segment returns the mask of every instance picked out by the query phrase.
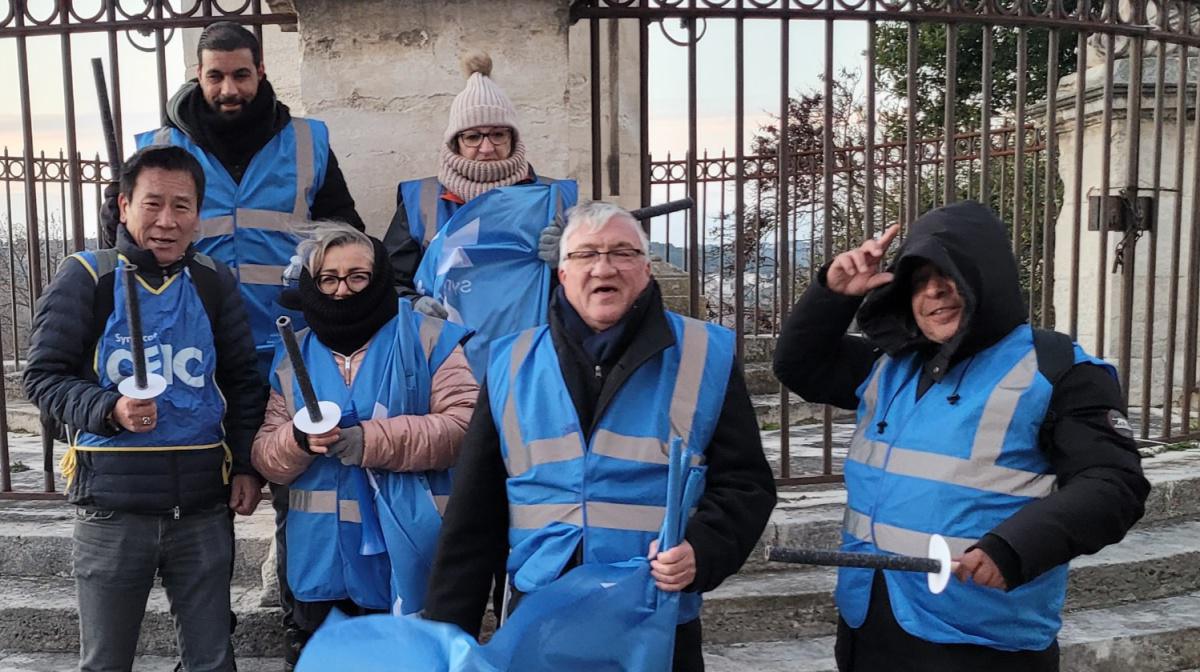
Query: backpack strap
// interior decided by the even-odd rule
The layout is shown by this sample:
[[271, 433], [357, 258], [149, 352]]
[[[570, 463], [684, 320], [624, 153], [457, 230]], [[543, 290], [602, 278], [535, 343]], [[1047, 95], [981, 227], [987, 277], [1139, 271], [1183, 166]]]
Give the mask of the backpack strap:
[[210, 256], [196, 252], [188, 266], [198, 294], [207, 315], [211, 328], [216, 331], [222, 298], [222, 294], [215, 263]]

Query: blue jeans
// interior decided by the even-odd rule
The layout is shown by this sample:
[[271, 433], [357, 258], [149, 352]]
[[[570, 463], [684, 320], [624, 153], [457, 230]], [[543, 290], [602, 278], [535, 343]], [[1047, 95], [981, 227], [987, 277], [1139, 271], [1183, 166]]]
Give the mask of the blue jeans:
[[165, 516], [77, 509], [73, 540], [73, 568], [78, 595], [80, 630], [80, 672], [129, 672], [132, 667], [146, 605], [156, 574], [161, 577], [173, 617], [181, 659], [186, 672], [231, 672], [235, 671], [230, 629], [230, 589], [232, 558], [232, 522], [225, 506], [175, 519]]

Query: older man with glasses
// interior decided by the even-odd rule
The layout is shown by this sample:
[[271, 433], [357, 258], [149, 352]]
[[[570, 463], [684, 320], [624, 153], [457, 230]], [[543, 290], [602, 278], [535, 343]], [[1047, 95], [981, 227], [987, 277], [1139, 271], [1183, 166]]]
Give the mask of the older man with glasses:
[[[429, 619], [453, 623], [477, 637], [494, 570], [505, 567], [509, 591], [506, 613], [520, 608], [521, 601], [577, 566], [650, 557], [651, 573], [660, 590], [682, 592], [674, 652], [674, 670], [702, 670], [700, 596], [740, 569], [764, 528], [775, 501], [775, 492], [730, 330], [665, 311], [647, 256], [648, 242], [639, 224], [624, 209], [595, 201], [569, 211], [557, 275], [561, 283], [551, 302], [549, 324], [495, 340], [481, 393], [462, 448], [427, 596], [425, 614]], [[687, 523], [683, 543], [659, 554], [653, 542], [663, 520], [667, 491], [667, 449], [677, 437], [694, 461], [707, 465], [703, 494]]]

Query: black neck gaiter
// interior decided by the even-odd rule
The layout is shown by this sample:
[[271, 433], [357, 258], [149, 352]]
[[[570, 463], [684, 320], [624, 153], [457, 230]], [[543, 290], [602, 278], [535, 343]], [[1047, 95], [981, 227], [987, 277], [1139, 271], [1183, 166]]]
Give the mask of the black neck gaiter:
[[398, 314], [398, 298], [394, 290], [393, 275], [386, 252], [380, 242], [372, 238], [375, 254], [374, 269], [371, 283], [360, 292], [342, 299], [336, 299], [320, 292], [307, 268], [303, 269], [299, 280], [298, 293], [299, 304], [309, 326], [323, 344], [339, 354], [350, 355], [367, 343], [384, 324]]

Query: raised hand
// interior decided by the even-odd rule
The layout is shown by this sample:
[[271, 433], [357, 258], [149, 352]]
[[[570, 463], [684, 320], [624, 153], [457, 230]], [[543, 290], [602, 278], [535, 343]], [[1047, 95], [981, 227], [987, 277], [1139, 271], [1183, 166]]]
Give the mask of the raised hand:
[[881, 271], [881, 263], [894, 239], [899, 233], [900, 225], [896, 224], [888, 228], [879, 238], [866, 240], [859, 248], [837, 255], [826, 273], [826, 286], [836, 293], [849, 296], [862, 296], [874, 289], [893, 281], [893, 274]]

